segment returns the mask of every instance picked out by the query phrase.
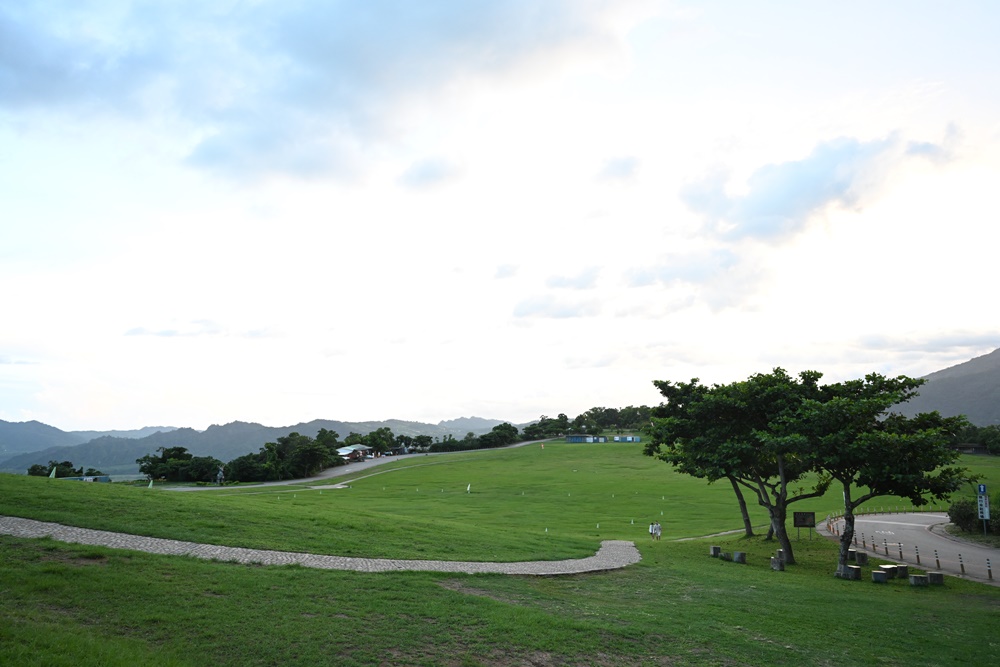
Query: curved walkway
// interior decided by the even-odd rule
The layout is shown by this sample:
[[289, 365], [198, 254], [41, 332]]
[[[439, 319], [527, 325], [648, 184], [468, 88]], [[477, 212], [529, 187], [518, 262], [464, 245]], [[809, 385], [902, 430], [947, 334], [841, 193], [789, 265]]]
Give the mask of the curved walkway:
[[60, 524], [0, 515], [0, 534], [26, 538], [49, 537], [58, 541], [140, 551], [154, 554], [191, 556], [197, 558], [249, 564], [276, 565], [297, 564], [304, 567], [365, 572], [424, 571], [474, 574], [483, 573], [546, 576], [597, 572], [622, 568], [639, 562], [641, 557], [634, 543], [627, 541], [603, 541], [595, 556], [580, 559], [556, 561], [500, 562], [475, 562], [357, 558], [219, 546], [66, 526]]

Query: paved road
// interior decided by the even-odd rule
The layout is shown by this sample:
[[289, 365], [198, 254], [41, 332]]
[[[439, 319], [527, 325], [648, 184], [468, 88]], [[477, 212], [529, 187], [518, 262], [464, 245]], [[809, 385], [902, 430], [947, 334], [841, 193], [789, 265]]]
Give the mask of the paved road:
[[[950, 522], [946, 513], [933, 512], [865, 515], [856, 517], [855, 526], [857, 546], [883, 559], [914, 565], [923, 569], [941, 571], [954, 576], [962, 576], [962, 564], [965, 569], [964, 577], [1000, 586], [1000, 549], [983, 546], [957, 539], [945, 532], [944, 527]], [[834, 523], [838, 535], [843, 529], [843, 519]], [[987, 560], [993, 572], [994, 579], [990, 581]], [[827, 534], [826, 527], [822, 526], [821, 532]]]

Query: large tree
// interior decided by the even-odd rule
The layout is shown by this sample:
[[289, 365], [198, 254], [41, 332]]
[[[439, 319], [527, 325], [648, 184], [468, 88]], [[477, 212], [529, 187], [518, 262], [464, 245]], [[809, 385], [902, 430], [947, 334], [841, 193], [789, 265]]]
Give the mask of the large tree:
[[747, 537], [755, 535], [744, 496], [732, 470], [728, 469], [722, 461], [712, 455], [712, 447], [696, 441], [705, 434], [690, 408], [692, 401], [699, 401], [709, 389], [695, 378], [690, 382], [653, 381], [666, 401], [652, 409], [650, 424], [646, 430], [649, 437], [644, 448], [644, 453], [672, 463], [679, 472], [713, 482], [723, 478], [729, 480], [737, 499], [744, 525], [744, 532]]
[[864, 378], [823, 386], [818, 397], [805, 400], [795, 415], [790, 416], [785, 428], [805, 439], [812, 466], [830, 475], [843, 489], [845, 528], [841, 534], [837, 575], [843, 575], [848, 565], [848, 553], [853, 541], [856, 509], [879, 495], [905, 497], [918, 506], [927, 502], [928, 497], [942, 500], [968, 479], [965, 470], [951, 466], [958, 459], [958, 453], [949, 446], [954, 437], [967, 423], [964, 417], [945, 418], [936, 412], [919, 414], [911, 418], [890, 412], [891, 408], [912, 398], [925, 381], [904, 376], [889, 378], [871, 373]]
[[[818, 395], [819, 373], [807, 371], [794, 378], [779, 367], [769, 374], [756, 374], [744, 381], [706, 387], [694, 380], [671, 416], [668, 397], [666, 408], [658, 409], [666, 418], [654, 418], [651, 430], [654, 439], [645, 452], [673, 464], [682, 472], [712, 480], [729, 478], [755, 495], [759, 504], [767, 510], [772, 531], [784, 551], [786, 562], [792, 565], [795, 561], [786, 526], [788, 508], [793, 503], [823, 495], [829, 486], [830, 477], [818, 474], [809, 488], [793, 488], [793, 483], [803, 480], [811, 473], [810, 462], [803, 448], [805, 440], [787, 431], [787, 418], [796, 412], [804, 399]], [[668, 383], [658, 382], [662, 394]]]

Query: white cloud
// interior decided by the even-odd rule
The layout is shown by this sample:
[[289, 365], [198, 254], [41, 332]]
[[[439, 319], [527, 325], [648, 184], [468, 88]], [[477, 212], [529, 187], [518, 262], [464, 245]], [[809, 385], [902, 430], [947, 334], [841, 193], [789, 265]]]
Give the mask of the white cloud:
[[525, 299], [516, 305], [513, 311], [513, 316], [519, 318], [553, 318], [558, 319], [591, 317], [597, 315], [601, 309], [595, 301], [573, 301], [561, 299], [548, 295], [544, 295]]
[[891, 170], [907, 156], [926, 156], [940, 162], [951, 153], [945, 146], [924, 142], [912, 142], [905, 146], [897, 135], [886, 138], [866, 141], [845, 137], [818, 144], [806, 158], [760, 167], [748, 177], [745, 194], [732, 195], [726, 191], [727, 179], [725, 172], [716, 172], [684, 189], [681, 196], [691, 209], [704, 217], [707, 223], [725, 237], [733, 239], [752, 238], [767, 241], [778, 241], [800, 232], [814, 216], [834, 207], [858, 210], [883, 187]]
[[589, 267], [572, 276], [552, 276], [547, 279], [546, 283], [547, 287], [580, 290], [590, 289], [594, 287], [601, 271], [599, 267]]
[[609, 159], [605, 161], [599, 173], [598, 178], [605, 181], [630, 181], [635, 177], [640, 165], [640, 161], [637, 157], [631, 156], [616, 158]]

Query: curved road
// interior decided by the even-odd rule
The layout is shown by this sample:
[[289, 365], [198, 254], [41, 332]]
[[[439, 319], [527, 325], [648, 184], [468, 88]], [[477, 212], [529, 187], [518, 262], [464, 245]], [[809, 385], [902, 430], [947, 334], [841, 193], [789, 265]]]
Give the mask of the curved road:
[[[947, 514], [939, 512], [923, 513], [878, 514], [857, 516], [855, 522], [857, 549], [863, 549], [882, 559], [913, 565], [925, 570], [940, 571], [950, 575], [1000, 585], [1000, 550], [955, 538], [943, 529], [950, 522]], [[835, 538], [843, 531], [844, 521], [840, 519], [833, 523], [836, 534], [832, 536], [822, 524], [820, 532]], [[989, 579], [989, 568], [993, 571], [993, 579]]]

